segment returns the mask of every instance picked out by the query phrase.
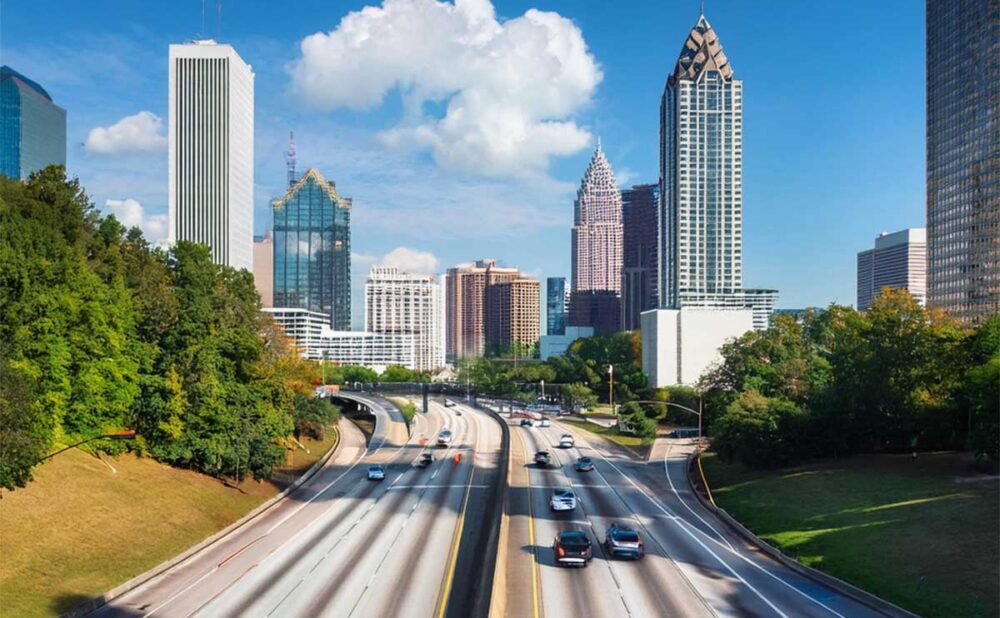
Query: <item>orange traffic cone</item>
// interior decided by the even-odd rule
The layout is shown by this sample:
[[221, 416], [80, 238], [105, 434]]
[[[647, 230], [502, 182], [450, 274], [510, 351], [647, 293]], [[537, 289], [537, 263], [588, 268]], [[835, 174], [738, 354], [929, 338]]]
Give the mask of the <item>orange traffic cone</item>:
[[453, 459], [455, 463], [460, 463], [461, 461], [462, 455], [459, 451], [459, 453], [456, 453]]

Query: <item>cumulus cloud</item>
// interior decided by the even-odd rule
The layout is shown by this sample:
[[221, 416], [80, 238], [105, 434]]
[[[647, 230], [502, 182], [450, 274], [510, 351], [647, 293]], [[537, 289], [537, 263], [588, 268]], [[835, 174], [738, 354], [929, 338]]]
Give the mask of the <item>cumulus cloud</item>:
[[162, 119], [148, 111], [142, 111], [134, 115], [125, 117], [109, 127], [96, 127], [91, 130], [85, 143], [85, 148], [89, 153], [107, 155], [113, 155], [125, 153], [164, 150], [167, 146], [167, 138], [162, 134], [163, 124]]
[[395, 267], [401, 272], [413, 274], [434, 274], [438, 269], [439, 261], [432, 253], [411, 249], [407, 247], [398, 247], [381, 258], [379, 266]]
[[138, 227], [142, 230], [147, 240], [153, 244], [162, 243], [167, 237], [168, 218], [166, 214], [155, 214], [147, 215], [143, 206], [136, 199], [128, 198], [123, 200], [113, 199], [108, 199], [105, 203], [106, 210], [113, 214], [118, 221], [127, 228]]
[[[530, 9], [522, 16], [499, 23], [490, 0], [456, 0], [454, 4], [432, 0], [385, 0], [379, 8], [370, 6], [347, 15], [334, 30], [309, 36], [301, 41], [301, 57], [290, 66], [293, 92], [311, 106], [326, 110], [345, 108], [361, 110], [379, 106], [389, 92], [399, 88], [405, 107], [405, 117], [397, 126], [380, 134], [386, 146], [429, 149], [440, 166], [494, 176], [529, 176], [543, 173], [551, 157], [575, 153], [587, 145], [591, 134], [577, 125], [571, 116], [590, 101], [602, 74], [577, 25], [556, 13]], [[427, 109], [444, 109], [443, 114], [428, 113]]]

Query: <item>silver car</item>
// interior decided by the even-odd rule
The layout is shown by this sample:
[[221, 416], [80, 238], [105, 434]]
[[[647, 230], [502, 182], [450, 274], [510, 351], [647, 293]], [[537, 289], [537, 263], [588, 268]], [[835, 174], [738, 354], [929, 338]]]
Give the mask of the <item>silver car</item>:
[[570, 511], [575, 510], [577, 503], [575, 494], [571, 488], [560, 487], [554, 489], [550, 502], [551, 511]]

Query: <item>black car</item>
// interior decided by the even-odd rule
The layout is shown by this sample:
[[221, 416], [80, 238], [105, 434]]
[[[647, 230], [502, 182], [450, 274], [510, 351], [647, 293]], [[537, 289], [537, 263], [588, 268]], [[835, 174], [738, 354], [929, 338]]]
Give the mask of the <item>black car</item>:
[[592, 558], [593, 553], [591, 540], [585, 532], [578, 530], [563, 530], [556, 535], [553, 546], [556, 564], [562, 566], [576, 566], [585, 567]]
[[533, 426], [533, 422], [532, 420], [527, 418], [523, 418], [520, 422], [520, 426], [523, 427], [531, 427]]
[[428, 467], [434, 462], [434, 458], [432, 454], [428, 452], [423, 452], [420, 456], [416, 462], [416, 466], [421, 467]]
[[644, 551], [643, 543], [637, 531], [629, 527], [617, 523], [613, 523], [607, 530], [604, 546], [609, 556], [632, 558], [637, 560], [643, 557]]
[[542, 467], [547, 466], [551, 464], [551, 454], [547, 451], [537, 451], [534, 457], [534, 460], [537, 466]]

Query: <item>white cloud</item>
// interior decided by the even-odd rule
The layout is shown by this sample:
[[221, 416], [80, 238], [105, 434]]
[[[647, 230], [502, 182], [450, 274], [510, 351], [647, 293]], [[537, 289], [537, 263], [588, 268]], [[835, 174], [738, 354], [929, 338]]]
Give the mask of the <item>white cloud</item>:
[[[310, 35], [301, 41], [301, 56], [290, 68], [293, 91], [309, 105], [322, 109], [368, 109], [380, 105], [388, 93], [399, 88], [406, 109], [403, 122], [380, 135], [384, 146], [429, 149], [440, 166], [498, 177], [539, 175], [547, 169], [550, 157], [577, 153], [590, 142], [590, 133], [573, 122], [572, 115], [588, 103], [603, 76], [577, 25], [556, 13], [530, 9], [522, 16], [499, 23], [490, 0], [456, 0], [454, 4], [429, 0], [384, 0], [383, 5], [349, 13], [333, 31]], [[443, 117], [424, 113], [428, 103], [444, 106]]]
[[147, 240], [154, 244], [160, 243], [166, 239], [167, 235], [168, 218], [166, 214], [155, 214], [147, 215], [143, 206], [136, 199], [128, 198], [123, 200], [111, 199], [106, 200], [105, 205], [106, 210], [113, 214], [118, 221], [127, 228], [138, 227], [142, 230]]
[[401, 272], [413, 274], [434, 274], [438, 269], [439, 261], [432, 253], [411, 249], [407, 247], [398, 247], [382, 257], [379, 262], [379, 266], [395, 267]]
[[134, 115], [125, 117], [109, 127], [96, 127], [91, 130], [86, 140], [85, 147], [88, 153], [108, 155], [113, 155], [132, 152], [153, 151], [164, 150], [167, 146], [167, 138], [162, 135], [163, 122], [159, 117], [148, 111], [142, 111]]

